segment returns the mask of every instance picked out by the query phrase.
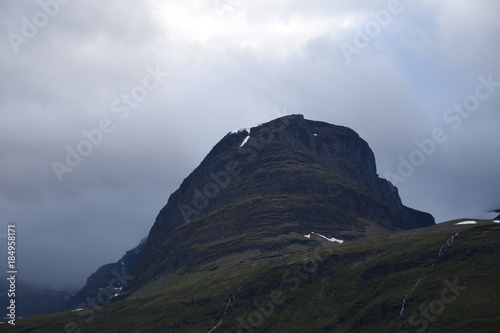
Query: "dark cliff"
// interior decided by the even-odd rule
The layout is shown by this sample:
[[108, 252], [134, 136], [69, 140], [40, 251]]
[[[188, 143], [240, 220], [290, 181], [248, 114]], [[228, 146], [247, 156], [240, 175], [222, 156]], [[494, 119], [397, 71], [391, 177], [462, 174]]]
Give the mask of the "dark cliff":
[[263, 254], [293, 252], [293, 246], [305, 246], [311, 241], [302, 236], [314, 232], [346, 241], [372, 237], [388, 232], [426, 227], [434, 224], [433, 216], [406, 207], [402, 204], [396, 188], [377, 176], [374, 155], [367, 143], [351, 129], [322, 122], [306, 120], [300, 115], [291, 115], [248, 129], [230, 133], [222, 139], [170, 197], [167, 204], [160, 212], [149, 234], [147, 242], [132, 273], [137, 276], [134, 287], [137, 288], [160, 275], [174, 272], [179, 269], [213, 261], [227, 255], [253, 250]]

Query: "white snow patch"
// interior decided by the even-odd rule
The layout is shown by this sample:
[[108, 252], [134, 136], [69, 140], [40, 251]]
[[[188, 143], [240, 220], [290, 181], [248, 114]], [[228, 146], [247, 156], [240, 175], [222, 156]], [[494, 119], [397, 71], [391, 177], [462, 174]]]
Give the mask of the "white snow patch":
[[477, 222], [475, 221], [464, 221], [462, 222], [457, 223], [454, 225], [470, 225], [477, 224]]
[[119, 293], [118, 293], [113, 296], [114, 297], [116, 297], [120, 295]]
[[500, 221], [498, 220], [493, 220], [494, 223], [500, 223]]
[[315, 234], [331, 242], [336, 242], [340, 244], [344, 243], [344, 241], [342, 240], [337, 239], [333, 237], [331, 238], [329, 238], [325, 236], [318, 233], [312, 232], [311, 234], [305, 235], [303, 236], [310, 239], [312, 234]]
[[235, 130], [230, 132], [230, 134], [237, 134], [241, 132], [246, 131], [249, 133], [250, 133], [251, 129], [257, 127], [261, 125], [262, 124], [257, 124], [259, 125], [255, 125], [239, 129]]
[[80, 308], [78, 309], [73, 310], [70, 312], [76, 312], [83, 311], [86, 309]]
[[315, 133], [313, 135], [317, 137], [319, 135]]
[[328, 238], [325, 236], [317, 233], [315, 233], [319, 236], [331, 242], [337, 242], [341, 244], [345, 241], [342, 240], [339, 240], [333, 237], [332, 238]]
[[240, 148], [244, 146], [248, 141], [250, 139], [250, 135], [248, 135], [244, 140], [240, 146]]
[[249, 134], [248, 135], [244, 140], [240, 146], [240, 148], [244, 146], [248, 141], [250, 138], [250, 134], [252, 129], [261, 125], [255, 125], [253, 126], [244, 128], [230, 132], [232, 134], [236, 134], [245, 131]]
[[246, 128], [242, 128], [242, 129], [235, 130], [230, 132], [230, 134], [236, 134], [246, 130]]

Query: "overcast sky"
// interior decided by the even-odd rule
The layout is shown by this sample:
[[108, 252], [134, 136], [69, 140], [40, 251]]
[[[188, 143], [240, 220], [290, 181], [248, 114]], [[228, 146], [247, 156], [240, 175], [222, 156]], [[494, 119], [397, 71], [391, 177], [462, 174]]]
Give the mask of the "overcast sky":
[[[87, 277], [102, 264], [114, 262], [146, 236], [169, 196], [227, 132], [288, 114], [304, 114], [306, 118], [351, 127], [369, 143], [376, 156], [379, 175], [394, 181], [406, 205], [432, 213], [438, 222], [461, 217], [490, 217], [485, 211], [500, 208], [500, 62], [500, 2], [496, 0], [407, 0], [333, 1], [263, 0], [147, 1], [43, 0], [39, 1], [0, 1], [0, 238], [5, 236], [8, 223], [18, 225], [19, 278], [42, 284], [82, 287]], [[7, 257], [2, 254], [1, 262], [3, 268]], [[5, 237], [1, 245], [4, 254]]]

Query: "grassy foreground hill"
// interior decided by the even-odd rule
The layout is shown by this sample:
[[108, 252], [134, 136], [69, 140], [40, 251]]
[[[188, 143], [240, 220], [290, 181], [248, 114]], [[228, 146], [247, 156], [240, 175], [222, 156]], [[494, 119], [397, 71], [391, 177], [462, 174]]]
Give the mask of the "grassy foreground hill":
[[232, 255], [155, 280], [132, 294], [118, 296], [111, 304], [81, 311], [31, 317], [16, 321], [16, 327], [5, 324], [0, 326], [1, 332], [205, 332], [443, 332], [497, 332], [500, 325], [500, 225], [489, 221], [481, 221], [475, 225], [456, 225], [457, 220], [426, 228], [398, 233], [373, 240], [336, 244], [320, 239], [310, 241], [309, 246], [297, 247], [293, 255], [259, 257], [257, 253], [241, 253]]

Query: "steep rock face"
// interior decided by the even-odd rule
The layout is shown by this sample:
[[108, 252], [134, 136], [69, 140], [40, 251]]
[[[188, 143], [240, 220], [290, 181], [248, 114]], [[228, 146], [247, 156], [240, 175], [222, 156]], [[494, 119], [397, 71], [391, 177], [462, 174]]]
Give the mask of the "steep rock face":
[[379, 232], [426, 227], [435, 223], [432, 216], [403, 206], [395, 187], [377, 176], [374, 155], [367, 143], [349, 128], [304, 119], [303, 115], [291, 115], [255, 127], [230, 133], [217, 144], [202, 162], [183, 182], [178, 190], [171, 195], [166, 206], [161, 210], [150, 232], [147, 243], [134, 270], [137, 287], [162, 274], [168, 274], [179, 269], [214, 260], [229, 254], [255, 249], [265, 253], [282, 252], [293, 244], [307, 244], [308, 240], [302, 236], [312, 231], [348, 241], [371, 236], [372, 230]]

